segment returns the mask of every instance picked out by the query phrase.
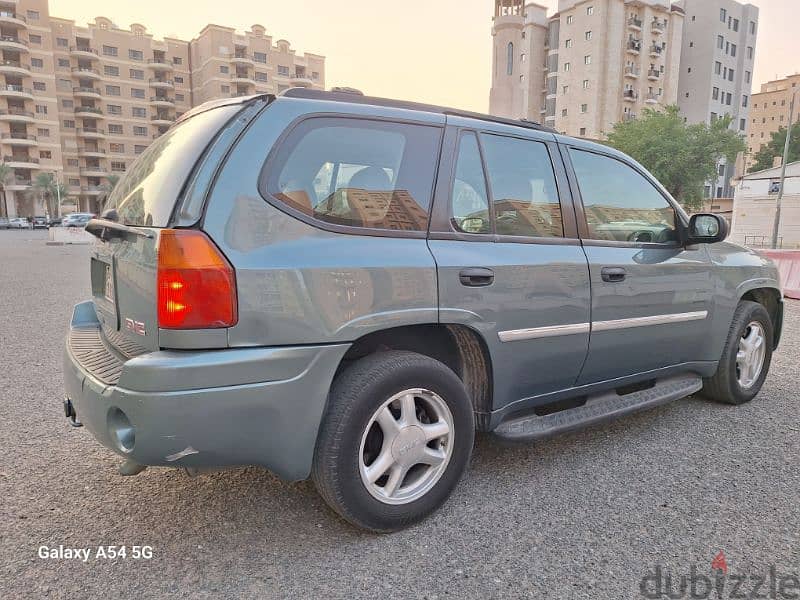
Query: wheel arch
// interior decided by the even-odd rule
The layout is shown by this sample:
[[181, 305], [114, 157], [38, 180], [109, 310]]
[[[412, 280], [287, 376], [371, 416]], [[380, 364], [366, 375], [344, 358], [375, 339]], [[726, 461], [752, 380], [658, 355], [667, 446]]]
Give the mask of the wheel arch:
[[354, 361], [375, 353], [390, 350], [402, 350], [415, 352], [441, 362], [450, 368], [463, 382], [471, 400], [477, 430], [486, 430], [493, 404], [492, 396], [493, 382], [491, 358], [485, 341], [479, 333], [466, 325], [454, 324], [430, 323], [394, 327], [371, 332], [355, 340], [342, 359], [337, 370], [337, 375]]
[[783, 304], [781, 290], [778, 288], [770, 286], [762, 286], [760, 287], [754, 287], [740, 292], [739, 301], [751, 301], [762, 305], [767, 311], [770, 316], [773, 327], [773, 349], [777, 347], [780, 339], [783, 317]]

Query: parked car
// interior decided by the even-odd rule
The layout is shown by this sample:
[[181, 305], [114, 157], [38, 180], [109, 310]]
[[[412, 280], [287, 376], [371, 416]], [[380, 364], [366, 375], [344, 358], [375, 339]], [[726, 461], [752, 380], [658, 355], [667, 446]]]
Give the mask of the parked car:
[[48, 222], [48, 226], [51, 227], [58, 227], [62, 225], [62, 218], [60, 217], [52, 217]]
[[94, 215], [91, 213], [72, 213], [62, 218], [62, 226], [67, 227], [85, 227]]
[[33, 218], [32, 227], [34, 229], [46, 229], [48, 226], [48, 221], [47, 217], [43, 216], [36, 216]]
[[8, 229], [9, 227], [9, 219], [5, 217], [0, 217], [0, 229]]
[[291, 89], [280, 95], [221, 101], [193, 109], [146, 150], [110, 194], [107, 213], [86, 226], [97, 238], [90, 261], [93, 298], [75, 307], [65, 347], [66, 416], [88, 428], [100, 442], [126, 459], [120, 472], [133, 475], [149, 465], [192, 468], [260, 464], [287, 480], [313, 479], [323, 498], [347, 521], [372, 531], [392, 531], [419, 521], [446, 501], [468, 464], [476, 429], [516, 441], [536, 440], [694, 394], [731, 404], [746, 404], [761, 390], [782, 330], [783, 304], [776, 266], [754, 252], [725, 241], [726, 220], [708, 213], [689, 217], [652, 175], [630, 158], [606, 146], [564, 136], [536, 124], [343, 92]]
[[9, 229], [30, 229], [31, 225], [30, 221], [26, 218], [20, 217], [16, 217], [18, 218], [13, 218], [9, 220]]

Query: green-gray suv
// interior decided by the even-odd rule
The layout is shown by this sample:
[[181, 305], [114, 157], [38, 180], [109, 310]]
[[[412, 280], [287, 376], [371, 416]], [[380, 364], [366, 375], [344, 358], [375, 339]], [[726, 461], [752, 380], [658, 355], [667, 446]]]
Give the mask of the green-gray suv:
[[208, 104], [191, 111], [141, 155], [111, 193], [105, 212], [86, 227], [97, 237], [90, 259], [92, 299], [75, 307], [65, 347], [66, 415], [127, 460], [120, 469], [130, 475], [149, 465], [194, 468], [260, 464], [290, 481], [312, 477], [324, 499], [349, 522], [375, 531], [391, 531], [416, 522], [440, 506], [454, 489], [469, 460], [476, 430], [514, 440], [534, 440], [697, 393], [732, 405], [750, 401], [763, 385], [781, 330], [783, 305], [776, 267], [755, 252], [726, 242], [727, 222], [715, 215], [688, 215], [637, 162], [605, 146], [566, 137], [538, 125], [425, 105], [366, 97], [356, 92], [290, 89], [278, 97], [263, 95]]

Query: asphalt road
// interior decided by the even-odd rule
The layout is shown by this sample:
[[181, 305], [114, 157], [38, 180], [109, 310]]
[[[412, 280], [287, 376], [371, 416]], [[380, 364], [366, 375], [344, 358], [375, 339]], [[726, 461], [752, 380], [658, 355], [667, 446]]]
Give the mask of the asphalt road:
[[[175, 470], [149, 469], [137, 477], [123, 478], [115, 471], [121, 459], [97, 444], [85, 429], [72, 429], [62, 415], [61, 346], [72, 305], [89, 295], [87, 248], [45, 246], [45, 232], [0, 231], [0, 398], [3, 413], [0, 434], [0, 598], [217, 598], [312, 598], [638, 598], [640, 580], [658, 565], [675, 576], [688, 575], [694, 563], [698, 573], [711, 574], [711, 560], [723, 550], [730, 574], [757, 575], [800, 573], [800, 432], [798, 391], [800, 375], [800, 302], [788, 302], [784, 340], [762, 393], [750, 405], [736, 408], [690, 398], [609, 424], [536, 445], [505, 447], [488, 436], [479, 437], [469, 473], [443, 509], [421, 525], [393, 535], [368, 535], [344, 523], [325, 506], [310, 483], [286, 484], [259, 468], [246, 468], [192, 477]], [[128, 558], [83, 560], [39, 558], [39, 547], [128, 546]], [[152, 559], [131, 559], [133, 545], [152, 546]]]

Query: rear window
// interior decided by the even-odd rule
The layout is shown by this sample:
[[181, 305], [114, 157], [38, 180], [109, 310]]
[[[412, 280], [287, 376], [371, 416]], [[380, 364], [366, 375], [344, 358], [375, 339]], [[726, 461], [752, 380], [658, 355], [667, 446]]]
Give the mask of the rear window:
[[219, 129], [243, 108], [241, 103], [217, 108], [200, 113], [171, 129], [157, 139], [142, 153], [116, 185], [110, 194], [105, 209], [116, 208], [120, 223], [133, 226], [166, 227], [181, 189], [197, 160]]
[[441, 133], [439, 127], [350, 118], [315, 117], [305, 120], [292, 130], [269, 166], [266, 192], [299, 216], [334, 225], [395, 231], [426, 231]]

